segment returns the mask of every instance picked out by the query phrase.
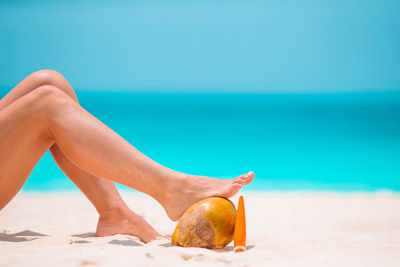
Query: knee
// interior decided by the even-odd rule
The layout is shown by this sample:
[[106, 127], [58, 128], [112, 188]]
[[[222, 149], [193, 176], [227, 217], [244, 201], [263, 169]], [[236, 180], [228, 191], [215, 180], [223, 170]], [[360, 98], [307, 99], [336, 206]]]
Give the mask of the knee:
[[50, 85], [42, 85], [36, 89], [33, 93], [33, 106], [43, 112], [41, 113], [48, 115], [53, 113], [54, 111], [67, 106], [72, 103], [75, 103], [67, 94], [58, 88], [54, 86]]
[[58, 81], [56, 80], [64, 79], [64, 77], [58, 72], [54, 70], [39, 70], [29, 75], [29, 78], [33, 80], [38, 87], [44, 85], [53, 85]]
[[54, 70], [40, 70], [35, 72], [28, 76], [28, 78], [33, 80], [35, 87], [37, 88], [41, 86], [49, 85], [57, 87], [69, 96], [75, 101], [78, 102], [77, 96], [76, 95], [72, 88], [63, 76], [58, 72]]

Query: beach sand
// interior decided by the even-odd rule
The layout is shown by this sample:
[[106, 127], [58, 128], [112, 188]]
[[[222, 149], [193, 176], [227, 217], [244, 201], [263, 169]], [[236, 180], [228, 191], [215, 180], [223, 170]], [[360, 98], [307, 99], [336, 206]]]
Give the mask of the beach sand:
[[[196, 266], [365, 266], [400, 266], [400, 194], [388, 193], [330, 193], [326, 192], [304, 193], [287, 192], [242, 193], [245, 197], [247, 224], [247, 242], [248, 250], [244, 253], [233, 254], [232, 249], [232, 242], [226, 249], [218, 251], [196, 248], [171, 247], [169, 240], [163, 239], [144, 244], [134, 237], [122, 235], [98, 238], [93, 236], [96, 226], [98, 216], [95, 210], [83, 195], [78, 193], [21, 193], [0, 212], [0, 266], [177, 266], [181, 265]], [[159, 205], [152, 199], [141, 194], [122, 192], [123, 196], [130, 207], [143, 216], [159, 231], [165, 233], [173, 233], [175, 223], [169, 220]], [[237, 196], [232, 200], [237, 204]]]

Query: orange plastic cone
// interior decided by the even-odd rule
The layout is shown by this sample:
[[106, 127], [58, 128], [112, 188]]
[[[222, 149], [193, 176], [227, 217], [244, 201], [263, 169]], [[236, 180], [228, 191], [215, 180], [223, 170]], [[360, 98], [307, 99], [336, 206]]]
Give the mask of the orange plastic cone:
[[246, 225], [245, 212], [243, 196], [240, 196], [238, 204], [238, 209], [237, 209], [235, 225], [234, 236], [234, 251], [235, 253], [240, 252], [244, 252], [246, 249]]

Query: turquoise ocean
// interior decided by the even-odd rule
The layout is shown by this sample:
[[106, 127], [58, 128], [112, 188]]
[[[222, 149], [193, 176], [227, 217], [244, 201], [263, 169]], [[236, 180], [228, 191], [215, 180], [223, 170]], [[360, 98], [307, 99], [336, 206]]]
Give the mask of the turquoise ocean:
[[[400, 190], [400, 91], [373, 93], [297, 94], [244, 94], [170, 93], [95, 92], [83, 91], [77, 93], [82, 106], [118, 133], [141, 151], [156, 161], [172, 169], [193, 174], [224, 178], [229, 178], [253, 170], [256, 174], [256, 180], [246, 188], [250, 190], [328, 190], [353, 191]], [[24, 191], [78, 190], [57, 167], [50, 154], [46, 153], [34, 170], [24, 186]]]
[[[357, 191], [400, 190], [400, 1], [385, 0], [381, 1], [360, 0], [330, 1], [300, 0], [289, 4], [285, 1], [185, 1], [181, 0], [163, 1], [122, 0], [110, 1], [67, 1], [63, 0], [15, 1], [0, 1], [0, 81], [0, 98], [32, 71], [52, 68], [63, 74], [77, 92], [81, 105], [144, 153], [158, 162], [177, 171], [222, 178], [231, 178], [251, 170], [256, 173], [256, 180], [246, 187], [250, 190], [324, 190]], [[77, 190], [46, 153], [31, 174], [22, 190]]]

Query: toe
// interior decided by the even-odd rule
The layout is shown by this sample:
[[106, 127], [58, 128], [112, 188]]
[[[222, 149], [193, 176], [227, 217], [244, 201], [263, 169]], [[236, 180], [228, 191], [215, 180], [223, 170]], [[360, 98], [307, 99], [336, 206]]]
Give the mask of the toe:
[[246, 180], [245, 178], [246, 182], [245, 184], [247, 184], [251, 182], [254, 178], [255, 177], [255, 173], [251, 171], [247, 174]]
[[252, 171], [248, 173], [240, 176], [235, 179], [235, 183], [240, 183], [242, 185], [246, 185], [252, 181], [255, 175]]

